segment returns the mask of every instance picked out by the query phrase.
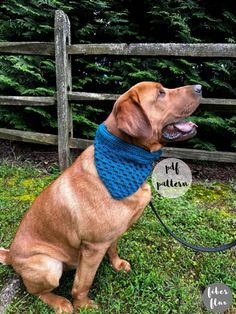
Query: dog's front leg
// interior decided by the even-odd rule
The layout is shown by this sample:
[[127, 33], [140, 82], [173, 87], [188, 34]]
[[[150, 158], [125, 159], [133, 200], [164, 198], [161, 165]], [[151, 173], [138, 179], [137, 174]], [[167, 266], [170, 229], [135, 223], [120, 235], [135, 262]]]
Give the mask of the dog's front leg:
[[93, 300], [89, 299], [88, 294], [90, 288], [92, 284], [97, 270], [110, 244], [102, 244], [85, 242], [81, 244], [80, 252], [79, 261], [72, 290], [73, 302], [74, 308], [75, 310], [86, 307], [91, 308], [98, 308], [98, 307]]
[[116, 271], [119, 271], [124, 270], [125, 272], [129, 272], [131, 268], [130, 265], [130, 263], [125, 260], [121, 259], [118, 255], [117, 250], [118, 240], [112, 243], [112, 244], [109, 248], [107, 252], [111, 264], [113, 269]]

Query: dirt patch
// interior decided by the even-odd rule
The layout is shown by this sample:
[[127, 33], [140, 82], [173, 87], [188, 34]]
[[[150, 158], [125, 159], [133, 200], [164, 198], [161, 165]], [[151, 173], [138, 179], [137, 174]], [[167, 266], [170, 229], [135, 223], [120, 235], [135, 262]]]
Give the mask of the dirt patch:
[[[57, 147], [25, 143], [8, 141], [9, 140], [0, 140], [0, 160], [7, 159], [11, 162], [20, 164], [21, 162], [28, 161], [48, 171], [52, 167], [58, 167], [58, 160]], [[203, 181], [207, 180], [211, 181], [218, 180], [216, 181], [226, 182], [233, 181], [236, 185], [236, 164], [230, 163], [205, 162], [196, 161], [196, 162], [185, 160], [185, 161], [189, 166], [191, 168], [194, 181]], [[74, 159], [82, 152], [78, 150], [73, 150], [72, 154]]]
[[34, 164], [40, 167], [47, 169], [51, 166], [55, 165], [56, 167], [58, 164], [57, 147], [52, 146], [40, 145], [33, 144], [29, 143], [14, 142], [6, 140], [0, 140], [0, 160], [6, 159], [14, 164], [19, 163], [26, 161], [29, 161]]
[[227, 183], [230, 182], [236, 184], [236, 164], [232, 163], [226, 163], [220, 162], [222, 163], [212, 162], [191, 162], [184, 160], [188, 164], [192, 171], [193, 179], [196, 181], [203, 181], [207, 180], [212, 181], [219, 181]]

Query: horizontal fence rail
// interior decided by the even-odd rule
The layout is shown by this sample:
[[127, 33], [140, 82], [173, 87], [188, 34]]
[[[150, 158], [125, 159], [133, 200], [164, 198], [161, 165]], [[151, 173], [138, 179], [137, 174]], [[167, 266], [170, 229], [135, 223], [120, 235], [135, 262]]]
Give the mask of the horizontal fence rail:
[[[36, 132], [25, 131], [8, 129], [4, 128], [0, 128], [0, 138], [9, 140], [14, 141], [19, 141], [32, 143], [37, 144], [49, 145], [53, 145], [57, 146], [58, 144], [58, 136], [53, 134], [48, 134]], [[69, 143], [70, 148], [80, 149], [83, 150], [93, 143], [93, 141], [84, 139], [70, 138]]]
[[[114, 101], [121, 95], [119, 94], [97, 93], [77, 92], [71, 92], [73, 93], [68, 93], [68, 99], [71, 101]], [[201, 100], [201, 104], [212, 105], [216, 105], [231, 106], [236, 108], [236, 99], [230, 99], [210, 98], [202, 98]]]
[[[57, 145], [58, 149], [60, 169], [63, 169], [69, 165], [70, 161], [70, 149], [73, 148], [85, 149], [94, 142], [89, 140], [74, 138], [73, 133], [71, 104], [78, 101], [89, 101], [93, 102], [102, 101], [114, 101], [121, 95], [117, 94], [77, 92], [72, 91], [71, 66], [71, 56], [76, 55], [87, 56], [92, 55], [96, 56], [100, 55], [115, 56], [134, 56], [153, 57], [157, 56], [170, 57], [190, 57], [213, 58], [236, 58], [236, 44], [217, 43], [203, 44], [163, 43], [140, 43], [126, 44], [122, 43], [88, 44], [71, 44], [70, 35], [70, 22], [67, 15], [62, 10], [57, 10], [55, 16], [55, 42], [0, 42], [0, 53], [5, 54], [11, 54], [38, 55], [55, 57], [56, 65], [56, 71], [57, 89], [55, 95], [50, 97], [36, 96], [0, 96], [0, 105], [9, 106], [53, 106], [57, 105], [58, 117], [58, 135], [49, 134], [0, 128], [0, 138], [11, 140], [50, 145]], [[231, 162], [236, 163], [236, 153], [230, 152], [206, 151], [202, 150], [168, 147], [164, 147], [162, 157], [175, 157], [179, 158], [225, 162]], [[200, 107], [212, 110], [232, 112], [236, 112], [236, 99], [202, 98]]]
[[55, 54], [55, 43], [53, 42], [0, 42], [0, 53], [13, 54], [37, 55], [52, 56], [56, 55]]
[[27, 96], [0, 96], [0, 105], [10, 106], [14, 105], [15, 106], [51, 106], [56, 104], [56, 99], [53, 97], [49, 97]]
[[155, 43], [121, 44], [112, 44], [81, 44], [68, 46], [68, 53], [71, 54], [94, 55], [111, 55], [144, 56], [172, 56], [179, 57], [183, 56], [196, 57], [214, 57], [235, 58], [236, 56], [235, 44], [193, 44], [171, 43]]
[[[193, 159], [197, 160], [214, 161], [223, 162], [236, 163], [236, 153], [227, 152], [209, 151], [193, 149], [181, 148], [170, 147], [166, 147], [162, 149], [162, 157], [172, 157], [191, 160]], [[57, 145], [58, 140], [58, 136], [56, 135], [34, 132], [15, 130], [0, 128], [0, 138], [9, 140], [18, 141], [28, 142], [37, 144], [52, 145]], [[93, 144], [93, 141], [84, 139], [70, 138], [69, 143], [69, 147], [75, 149], [79, 149], [84, 150], [89, 146]]]
[[[55, 97], [31, 96], [0, 96], [0, 105], [9, 106], [56, 106], [56, 94]], [[68, 93], [68, 102], [95, 101], [105, 101], [114, 102], [121, 95], [119, 94], [98, 93], [76, 92]], [[212, 109], [210, 110], [222, 111], [226, 110], [231, 112], [236, 112], [236, 99], [231, 99], [209, 98], [202, 98], [199, 108], [204, 107]]]
[[[114, 43], [107, 44], [83, 44], [67, 45], [67, 53], [70, 55], [111, 55], [134, 56], [155, 56], [196, 57], [236, 58], [236, 44], [224, 44], [226, 43], [218, 44], [194, 44], [172, 43], [136, 43], [128, 44], [120, 43], [118, 44]], [[38, 55], [55, 56], [55, 46], [53, 42], [0, 42], [0, 52], [10, 54], [23, 54]]]

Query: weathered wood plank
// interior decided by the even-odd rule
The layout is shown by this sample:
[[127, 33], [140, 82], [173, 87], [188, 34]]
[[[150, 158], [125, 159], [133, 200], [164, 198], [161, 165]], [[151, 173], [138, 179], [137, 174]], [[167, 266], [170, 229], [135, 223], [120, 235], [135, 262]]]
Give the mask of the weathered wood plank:
[[[117, 94], [97, 93], [77, 92], [73, 92], [68, 94], [68, 99], [71, 101], [83, 100], [84, 101], [114, 101], [121, 95]], [[212, 105], [212, 106], [216, 105], [231, 106], [236, 107], [236, 99], [230, 99], [210, 98], [202, 98], [201, 103], [201, 104], [205, 105]]]
[[[210, 161], [223, 162], [236, 163], [236, 153], [230, 152], [213, 151], [209, 151], [193, 149], [181, 148], [169, 147], [165, 147], [164, 146], [163, 151], [162, 157], [175, 158], [194, 160], [201, 160]], [[70, 143], [70, 147], [72, 148], [76, 148], [85, 149], [89, 146], [93, 144], [93, 140], [88, 140], [73, 138]]]
[[78, 92], [72, 92], [68, 94], [68, 99], [71, 101], [81, 100], [86, 101], [113, 101], [117, 99], [120, 95], [118, 94], [96, 93]]
[[57, 10], [55, 14], [55, 48], [56, 70], [57, 94], [57, 101], [58, 123], [58, 147], [59, 161], [60, 169], [62, 170], [68, 167], [71, 161], [70, 154], [69, 139], [73, 136], [72, 119], [72, 110], [67, 97], [67, 92], [70, 92], [72, 90], [71, 69], [71, 61], [69, 57], [66, 49], [67, 45], [71, 43], [70, 30], [70, 23], [68, 18], [66, 14], [61, 10]]
[[[190, 149], [169, 147], [164, 147], [162, 157], [172, 157], [184, 159], [195, 160], [203, 160], [210, 161], [223, 162], [236, 163], [236, 153], [229, 152], [211, 151], [207, 151], [194, 149]], [[28, 142], [32, 143], [50, 145], [57, 145], [58, 141], [58, 136], [56, 135], [40, 133], [8, 129], [0, 128], [0, 138], [9, 140], [18, 141]], [[88, 140], [75, 138], [70, 138], [69, 143], [70, 148], [74, 148], [83, 150], [94, 143], [92, 140]]]
[[[93, 55], [127, 55], [136, 56], [134, 55], [143, 56], [171, 56], [210, 57], [223, 57], [236, 58], [236, 44], [194, 44], [172, 43], [150, 43], [128, 44], [123, 43], [117, 44], [112, 43], [108, 44], [82, 44], [68, 45], [68, 54]], [[54, 42], [0, 42], [0, 52], [10, 54], [51, 55], [52, 57], [55, 53]]]
[[213, 111], [220, 113], [226, 113], [224, 112], [231, 113], [235, 113], [236, 111], [236, 99], [227, 99], [207, 98], [203, 98], [201, 101], [201, 108], [208, 111], [208, 110]]
[[42, 133], [25, 131], [9, 129], [4, 128], [0, 128], [0, 138], [15, 141], [19, 141], [33, 143], [37, 144], [52, 145], [57, 145], [57, 135], [47, 134]]
[[68, 54], [91, 55], [114, 55], [147, 56], [174, 56], [178, 57], [182, 56], [199, 57], [222, 57], [236, 58], [236, 44], [194, 44], [172, 43], [147, 43], [129, 44], [121, 43], [117, 44], [113, 43], [109, 43], [105, 44], [80, 44], [72, 45], [68, 46]]
[[213, 151], [209, 151], [193, 149], [176, 148], [172, 147], [165, 147], [164, 149], [163, 147], [163, 152], [162, 156], [165, 157], [174, 157], [182, 159], [203, 160], [210, 161], [223, 162], [236, 163], [236, 153], [230, 152]]
[[53, 97], [41, 97], [35, 96], [37, 97], [32, 96], [28, 97], [29, 96], [0, 96], [0, 105], [4, 105], [6, 106], [10, 105], [19, 106], [50, 106], [55, 105], [55, 98]]
[[78, 149], [83, 150], [87, 148], [88, 147], [94, 143], [92, 142], [94, 141], [90, 140], [75, 138], [71, 138], [70, 141], [70, 148]]
[[53, 42], [0, 42], [0, 53], [13, 54], [20, 54], [35, 55], [39, 55], [54, 56], [55, 54], [55, 46]]
[[[57, 135], [34, 132], [18, 130], [12, 129], [0, 128], [0, 138], [3, 139], [14, 141], [26, 142], [30, 143], [46, 145], [52, 145], [57, 146], [58, 144], [58, 137]], [[93, 144], [92, 140], [79, 139], [75, 138], [70, 138], [69, 144], [70, 148], [74, 148], [83, 150], [87, 148], [89, 146]]]
[[[32, 106], [51, 106], [56, 104], [56, 100], [54, 97], [32, 96], [0, 96], [0, 105]], [[68, 93], [68, 99], [71, 101], [76, 101], [80, 100], [87, 101], [114, 101], [121, 95], [117, 94], [95, 93], [77, 92]], [[204, 98], [201, 100], [201, 104], [206, 105], [215, 106], [215, 105], [236, 107], [236, 99], [231, 99], [209, 98]]]
[[236, 106], [236, 99], [228, 99], [212, 98], [202, 98], [201, 100], [201, 104], [214, 105], [223, 105], [232, 106]]
[[[172, 147], [166, 147], [162, 149], [163, 151], [162, 157], [175, 158], [194, 160], [203, 160], [210, 161], [223, 162], [236, 163], [236, 153], [228, 152], [213, 151], [209, 151], [193, 149], [178, 148]], [[77, 139], [73, 138], [71, 142], [71, 147], [73, 148], [77, 148], [84, 149], [93, 144], [93, 141], [89, 140], [85, 140]]]

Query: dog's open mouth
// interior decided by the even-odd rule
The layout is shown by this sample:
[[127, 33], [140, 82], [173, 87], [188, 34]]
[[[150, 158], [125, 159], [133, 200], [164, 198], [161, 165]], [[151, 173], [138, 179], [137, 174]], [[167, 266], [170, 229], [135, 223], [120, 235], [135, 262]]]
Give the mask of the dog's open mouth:
[[189, 139], [196, 135], [197, 131], [197, 125], [194, 123], [190, 121], [179, 121], [181, 122], [172, 123], [165, 126], [162, 131], [162, 140], [166, 142], [179, 141], [181, 141]]

